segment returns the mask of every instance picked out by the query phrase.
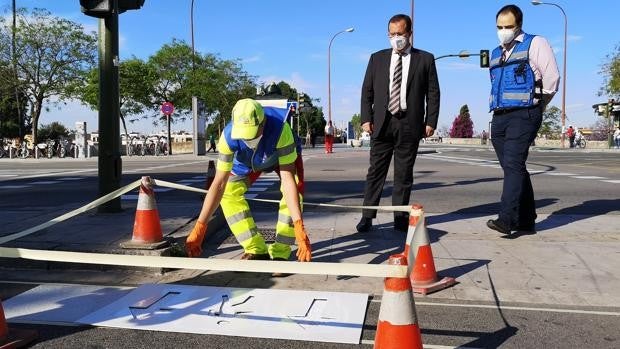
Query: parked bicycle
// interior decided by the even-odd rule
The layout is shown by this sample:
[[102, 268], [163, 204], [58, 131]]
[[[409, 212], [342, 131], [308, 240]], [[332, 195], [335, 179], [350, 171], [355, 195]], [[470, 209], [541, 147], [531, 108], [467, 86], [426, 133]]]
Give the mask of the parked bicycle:
[[0, 158], [7, 157], [9, 157], [9, 153], [11, 144], [7, 139], [2, 138], [0, 141]]

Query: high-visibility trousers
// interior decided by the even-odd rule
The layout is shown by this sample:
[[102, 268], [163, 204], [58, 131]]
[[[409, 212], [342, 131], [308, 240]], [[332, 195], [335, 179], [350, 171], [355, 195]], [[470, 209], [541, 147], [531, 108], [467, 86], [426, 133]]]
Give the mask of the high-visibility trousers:
[[[278, 219], [276, 226], [276, 235], [274, 244], [267, 245], [257, 228], [248, 203], [244, 196], [248, 189], [263, 172], [251, 172], [245, 176], [237, 176], [233, 174], [226, 185], [220, 205], [230, 229], [246, 253], [259, 254], [269, 254], [271, 258], [278, 258], [289, 259], [291, 252], [291, 246], [295, 241], [293, 222], [283, 195], [279, 203]], [[295, 177], [300, 197], [300, 204], [303, 199], [303, 161], [299, 155], [295, 163], [297, 173]], [[279, 190], [283, 193], [282, 183]]]

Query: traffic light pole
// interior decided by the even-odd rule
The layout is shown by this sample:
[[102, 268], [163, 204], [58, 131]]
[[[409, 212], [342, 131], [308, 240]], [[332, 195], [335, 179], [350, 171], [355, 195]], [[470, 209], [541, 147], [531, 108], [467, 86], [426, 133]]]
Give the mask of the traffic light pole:
[[[103, 196], [120, 188], [122, 169], [122, 162], [120, 154], [120, 131], [119, 88], [118, 67], [119, 61], [118, 18], [118, 0], [111, 0], [113, 8], [111, 15], [99, 19], [99, 123], [99, 148], [98, 161], [99, 195]], [[110, 213], [122, 211], [120, 196], [98, 207], [98, 213]]]

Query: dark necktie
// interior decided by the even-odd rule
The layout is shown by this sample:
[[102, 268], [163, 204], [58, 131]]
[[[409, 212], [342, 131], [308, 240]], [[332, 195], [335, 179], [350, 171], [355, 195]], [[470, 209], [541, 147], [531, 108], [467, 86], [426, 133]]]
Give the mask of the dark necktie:
[[392, 114], [397, 114], [400, 110], [400, 95], [402, 76], [402, 55], [399, 54], [398, 58], [397, 63], [394, 69], [392, 87], [390, 98], [388, 106], [388, 111]]

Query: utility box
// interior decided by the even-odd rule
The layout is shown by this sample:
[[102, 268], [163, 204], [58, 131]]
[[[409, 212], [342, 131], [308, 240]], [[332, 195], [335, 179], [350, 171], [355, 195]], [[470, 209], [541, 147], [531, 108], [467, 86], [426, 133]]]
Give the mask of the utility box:
[[[75, 123], [76, 130], [75, 137], [75, 143], [76, 147], [75, 150], [77, 153], [77, 158], [87, 158], [87, 145], [88, 147], [87, 138], [87, 123], [79, 121]], [[73, 156], [74, 154], [69, 155]]]
[[202, 101], [196, 97], [192, 97], [193, 123], [193, 151], [194, 155], [206, 155], [206, 126], [207, 120], [206, 109], [203, 101]]

